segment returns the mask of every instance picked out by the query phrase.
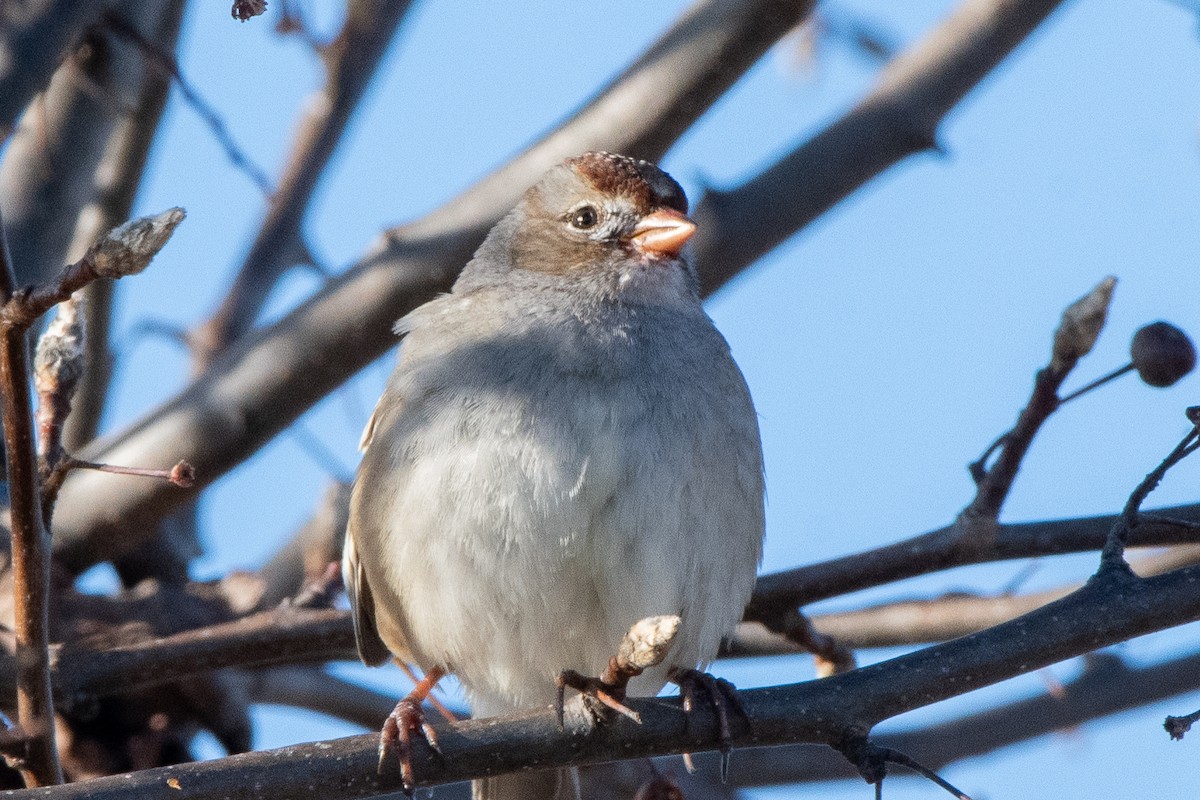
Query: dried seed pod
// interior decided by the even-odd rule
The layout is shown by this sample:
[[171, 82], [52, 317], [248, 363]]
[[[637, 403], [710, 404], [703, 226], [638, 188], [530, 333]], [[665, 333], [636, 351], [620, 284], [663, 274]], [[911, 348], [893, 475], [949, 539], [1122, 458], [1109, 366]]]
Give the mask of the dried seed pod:
[[1058, 372], [1068, 371], [1074, 367], [1076, 361], [1089, 353], [1097, 340], [1104, 326], [1116, 281], [1116, 277], [1108, 276], [1087, 294], [1072, 304], [1063, 312], [1059, 326], [1054, 335], [1051, 367]]
[[182, 208], [174, 207], [157, 215], [144, 217], [132, 220], [110, 231], [91, 247], [86, 256], [92, 263], [96, 275], [114, 279], [136, 274], [144, 270], [160, 249], [164, 246], [186, 214]]
[[1196, 349], [1187, 334], [1177, 327], [1164, 321], [1158, 321], [1140, 328], [1133, 337], [1130, 351], [1132, 363], [1143, 381], [1151, 386], [1164, 387], [1172, 385], [1190, 372], [1196, 365]]

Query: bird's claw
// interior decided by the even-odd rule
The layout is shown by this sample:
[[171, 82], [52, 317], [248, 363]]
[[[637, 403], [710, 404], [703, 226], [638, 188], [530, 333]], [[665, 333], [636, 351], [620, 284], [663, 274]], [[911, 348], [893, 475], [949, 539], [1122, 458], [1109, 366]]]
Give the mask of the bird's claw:
[[380, 734], [379, 757], [377, 771], [380, 776], [386, 774], [389, 765], [398, 763], [404, 792], [411, 796], [415, 788], [415, 782], [412, 761], [412, 744], [414, 735], [420, 736], [439, 757], [441, 753], [435, 729], [426, 722], [420, 699], [410, 695], [400, 701], [386, 719]]
[[559, 730], [564, 728], [565, 691], [567, 687], [574, 689], [592, 703], [586, 705], [593, 714], [599, 711], [598, 705], [619, 713], [640, 724], [641, 720], [640, 715], [622, 702], [625, 698], [625, 686], [607, 682], [598, 677], [585, 676], [573, 670], [568, 669], [561, 672], [558, 678], [555, 708]]
[[[685, 724], [690, 728], [692, 712], [696, 704], [697, 690], [703, 691], [708, 697], [718, 724], [719, 750], [721, 754], [720, 769], [722, 783], [727, 780], [730, 755], [732, 751], [732, 736], [730, 724], [731, 708], [749, 724], [750, 720], [742, 704], [735, 686], [727, 680], [693, 669], [674, 669], [669, 675], [669, 680], [679, 686], [685, 714]], [[693, 771], [689, 757], [685, 756], [689, 771]]]

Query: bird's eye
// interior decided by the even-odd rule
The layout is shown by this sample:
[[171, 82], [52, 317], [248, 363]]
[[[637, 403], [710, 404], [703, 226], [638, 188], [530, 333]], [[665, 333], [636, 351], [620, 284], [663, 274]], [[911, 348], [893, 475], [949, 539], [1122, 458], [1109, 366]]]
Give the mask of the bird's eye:
[[571, 224], [575, 229], [586, 230], [592, 228], [596, 225], [599, 219], [599, 215], [597, 210], [592, 206], [588, 205], [577, 209], [572, 215], [571, 220]]

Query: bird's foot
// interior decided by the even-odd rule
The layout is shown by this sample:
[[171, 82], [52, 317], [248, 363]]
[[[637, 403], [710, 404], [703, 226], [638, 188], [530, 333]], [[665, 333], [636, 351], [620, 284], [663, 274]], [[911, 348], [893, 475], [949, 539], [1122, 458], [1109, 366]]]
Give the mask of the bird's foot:
[[390, 765], [398, 764], [403, 788], [406, 794], [411, 796], [415, 788], [415, 783], [412, 759], [412, 746], [414, 737], [421, 737], [435, 753], [441, 754], [435, 729], [426, 721], [422, 704], [445, 672], [436, 668], [429, 671], [407, 696], [399, 701], [385, 721], [380, 734], [379, 757], [377, 770], [379, 775], [386, 775]]
[[[740, 715], [749, 725], [750, 720], [742, 704], [735, 686], [728, 681], [694, 669], [673, 669], [668, 676], [669, 680], [679, 686], [687, 722], [690, 727], [691, 714], [695, 708], [698, 693], [702, 692], [707, 695], [717, 721], [721, 759], [720, 766], [722, 782], [726, 781], [730, 754], [732, 750], [732, 736], [730, 724], [730, 710]], [[684, 755], [689, 771], [693, 771], [690, 756]]]
[[602, 677], [590, 677], [569, 669], [560, 673], [557, 682], [557, 693], [555, 707], [559, 729], [564, 727], [565, 690], [569, 687], [580, 693], [588, 701], [592, 701], [588, 708], [595, 713], [598, 709], [597, 705], [610, 709], [625, 716], [640, 724], [641, 720], [640, 715], [624, 704], [628, 682], [633, 676], [609, 668]]

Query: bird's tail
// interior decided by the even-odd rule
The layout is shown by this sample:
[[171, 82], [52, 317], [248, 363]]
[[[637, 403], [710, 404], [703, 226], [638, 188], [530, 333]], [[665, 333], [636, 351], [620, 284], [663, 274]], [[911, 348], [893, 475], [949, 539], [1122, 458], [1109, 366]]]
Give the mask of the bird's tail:
[[578, 771], [575, 767], [537, 772], [526, 772], [499, 776], [473, 781], [472, 786], [472, 800], [579, 800], [580, 796]]
[[[529, 771], [491, 777], [472, 782], [472, 800], [580, 800], [579, 773], [574, 767], [533, 772]], [[498, 698], [475, 695], [471, 699], [473, 716], [477, 718], [504, 716], [518, 711], [516, 706]], [[553, 685], [546, 688], [546, 697], [553, 697]]]

